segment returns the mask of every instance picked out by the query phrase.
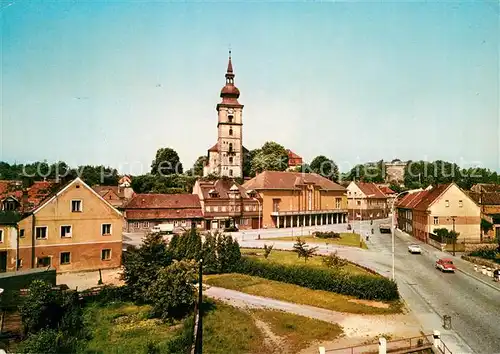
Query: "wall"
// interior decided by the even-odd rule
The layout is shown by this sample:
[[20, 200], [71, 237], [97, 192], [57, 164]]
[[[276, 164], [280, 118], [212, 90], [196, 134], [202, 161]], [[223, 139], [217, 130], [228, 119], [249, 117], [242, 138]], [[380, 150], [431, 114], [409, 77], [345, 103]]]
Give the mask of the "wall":
[[[49, 203], [35, 213], [20, 221], [19, 229], [24, 231], [24, 237], [20, 238], [20, 258], [23, 263], [23, 268], [32, 267], [32, 239], [33, 221], [35, 226], [46, 226], [48, 230], [47, 239], [41, 240], [35, 240], [35, 257], [51, 255], [54, 260], [52, 264], [59, 271], [86, 269], [107, 268], [120, 265], [121, 251], [122, 237], [123, 217], [99, 197], [88, 187], [79, 181], [69, 185], [67, 189]], [[59, 264], [60, 252], [66, 250], [71, 252], [71, 264], [60, 269]], [[109, 248], [113, 249], [112, 261], [101, 261], [100, 249]], [[71, 200], [82, 200], [83, 204], [82, 212], [71, 212]], [[71, 237], [61, 237], [60, 227], [64, 225], [70, 225], [72, 229]], [[111, 224], [111, 235], [101, 235], [102, 224]], [[72, 253], [86, 254], [82, 261], [77, 261], [77, 255]], [[83, 251], [88, 248], [89, 252]]]

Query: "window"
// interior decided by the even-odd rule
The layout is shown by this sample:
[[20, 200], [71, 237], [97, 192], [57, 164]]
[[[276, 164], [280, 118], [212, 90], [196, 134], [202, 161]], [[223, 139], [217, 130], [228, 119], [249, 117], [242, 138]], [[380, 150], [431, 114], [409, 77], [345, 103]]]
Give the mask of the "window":
[[37, 267], [49, 267], [51, 264], [51, 258], [47, 256], [46, 257], [42, 257], [38, 258], [37, 263]]
[[226, 212], [226, 206], [222, 206], [221, 209], [222, 212]]
[[445, 200], [445, 207], [449, 207], [449, 200]]
[[111, 224], [102, 224], [101, 233], [103, 235], [111, 235]]
[[103, 249], [101, 252], [101, 260], [110, 260], [111, 258], [111, 249]]
[[463, 201], [461, 200], [460, 199], [458, 203], [460, 208], [463, 207]]
[[361, 202], [362, 201], [358, 200], [356, 201], [358, 206], [361, 206]]
[[3, 230], [0, 230], [0, 243], [3, 243]]
[[210, 206], [206, 206], [206, 212], [210, 212], [211, 210]]
[[22, 268], [23, 264], [22, 259], [18, 259], [17, 262], [17, 268]]
[[71, 237], [72, 231], [72, 227], [70, 226], [61, 226], [60, 229], [60, 236], [63, 237]]
[[245, 211], [250, 211], [250, 206], [247, 205], [243, 208], [245, 208]]
[[61, 252], [60, 255], [60, 264], [62, 265], [71, 263], [70, 262], [70, 258], [71, 260], [70, 253], [71, 252]]
[[231, 168], [229, 171], [229, 176], [233, 176], [233, 171]]
[[231, 143], [229, 143], [229, 152], [232, 153], [233, 151], [233, 144]]
[[133, 225], [133, 227], [137, 229], [138, 227], [139, 229], [139, 222], [134, 222]]
[[336, 209], [340, 209], [341, 207], [341, 198], [336, 198]]
[[214, 212], [218, 212], [218, 206], [214, 206], [213, 209]]
[[82, 210], [82, 201], [80, 200], [72, 200], [71, 203], [71, 208], [72, 212], [81, 212]]
[[149, 226], [150, 226], [148, 221], [144, 221], [146, 222], [143, 222], [143, 228], [149, 228]]
[[233, 157], [229, 157], [229, 164], [233, 164]]
[[43, 227], [36, 227], [35, 232], [36, 239], [47, 239], [48, 230], [46, 226], [41, 226]]
[[233, 115], [228, 115], [228, 121], [230, 124], [233, 120]]
[[9, 200], [4, 203], [3, 208], [6, 211], [12, 211], [16, 210], [16, 202], [12, 200]]
[[20, 229], [19, 236], [20, 238], [24, 238], [25, 236], [25, 231], [24, 229]]
[[232, 126], [229, 130], [229, 135], [232, 136], [233, 135], [233, 131]]
[[433, 223], [434, 225], [438, 225], [439, 223], [439, 218], [438, 217], [434, 217], [433, 219]]

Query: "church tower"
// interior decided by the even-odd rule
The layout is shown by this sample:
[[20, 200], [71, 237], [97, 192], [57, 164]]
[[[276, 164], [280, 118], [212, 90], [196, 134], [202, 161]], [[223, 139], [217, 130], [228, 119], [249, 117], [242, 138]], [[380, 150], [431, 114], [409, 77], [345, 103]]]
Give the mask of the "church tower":
[[243, 106], [238, 101], [240, 93], [238, 89], [234, 84], [234, 75], [230, 50], [227, 71], [225, 75], [226, 83], [222, 89], [220, 95], [222, 100], [216, 107], [218, 115], [218, 140], [216, 145], [209, 150], [208, 157], [208, 163], [204, 170], [204, 176], [212, 173], [219, 176], [236, 177], [243, 177], [243, 160], [244, 148], [242, 144], [242, 114]]

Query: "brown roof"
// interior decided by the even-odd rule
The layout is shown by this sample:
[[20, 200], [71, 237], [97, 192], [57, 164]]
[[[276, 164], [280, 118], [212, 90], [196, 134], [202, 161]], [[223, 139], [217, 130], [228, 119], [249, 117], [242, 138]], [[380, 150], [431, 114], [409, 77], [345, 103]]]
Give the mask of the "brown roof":
[[400, 208], [413, 209], [424, 197], [428, 192], [427, 190], [423, 190], [415, 193], [410, 193], [406, 195], [400, 200], [398, 201], [396, 205]]
[[125, 209], [167, 209], [172, 208], [176, 209], [189, 208], [201, 208], [199, 197], [194, 194], [137, 194], [125, 205]]
[[477, 204], [482, 205], [500, 205], [500, 192], [487, 192], [483, 193], [473, 192], [467, 192], [468, 196]]
[[396, 194], [395, 191], [394, 191], [390, 188], [386, 186], [378, 186], [378, 187], [382, 192], [383, 193], [386, 195]]
[[386, 198], [386, 195], [381, 191], [377, 185], [373, 183], [359, 182], [355, 182], [358, 187], [367, 197], [371, 199], [371, 198], [375, 199]]
[[199, 218], [203, 218], [201, 207], [199, 208], [175, 209], [150, 209], [128, 210], [126, 211], [126, 215], [127, 219], [132, 220], [143, 220], [166, 219], [180, 219]]
[[494, 184], [480, 183], [475, 185], [470, 189], [476, 192], [480, 192], [482, 191], [488, 193], [500, 192], [500, 185], [498, 184]]
[[215, 191], [218, 195], [217, 199], [229, 199], [229, 194], [232, 187], [235, 186], [237, 188], [241, 198], [246, 199], [250, 198], [247, 192], [248, 190], [241, 185], [229, 179], [222, 178], [214, 181], [199, 181], [200, 188], [203, 195], [203, 199], [210, 199], [210, 191]]
[[248, 190], [252, 189], [256, 190], [275, 189], [281, 189], [292, 190], [299, 189], [301, 185], [312, 184], [319, 186], [322, 190], [332, 190], [345, 191], [345, 188], [336, 183], [329, 180], [315, 173], [288, 172], [274, 171], [264, 171], [242, 185]]
[[208, 151], [215, 152], [219, 151], [218, 150], [218, 143], [215, 144], [215, 145], [211, 147]]
[[126, 197], [125, 196], [124, 189], [123, 187], [115, 186], [97, 186], [97, 185], [92, 187], [92, 189], [96, 192], [102, 197], [104, 197], [107, 193], [111, 192], [117, 195], [120, 199], [125, 199]]
[[450, 185], [451, 184], [440, 184], [427, 191], [425, 195], [421, 200], [421, 201], [413, 208], [420, 211], [425, 211]]

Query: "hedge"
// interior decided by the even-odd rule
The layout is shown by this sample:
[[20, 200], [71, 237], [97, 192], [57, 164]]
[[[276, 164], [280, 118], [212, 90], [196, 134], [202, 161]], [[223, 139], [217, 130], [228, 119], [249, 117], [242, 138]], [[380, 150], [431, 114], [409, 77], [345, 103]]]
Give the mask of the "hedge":
[[474, 257], [477, 257], [492, 261], [496, 263], [500, 264], [500, 254], [497, 250], [497, 249], [489, 247], [482, 247], [471, 252], [467, 255]]
[[341, 238], [341, 234], [336, 232], [330, 231], [325, 232], [317, 231], [313, 233], [313, 236], [318, 238], [325, 239], [336, 239]]
[[350, 274], [345, 272], [326, 269], [316, 268], [299, 265], [288, 265], [269, 262], [264, 262], [246, 257], [242, 257], [238, 271], [240, 273], [263, 278], [297, 285], [315, 290], [323, 290], [368, 300], [384, 300], [388, 301], [400, 299], [396, 283], [382, 276], [378, 276], [359, 274]]

